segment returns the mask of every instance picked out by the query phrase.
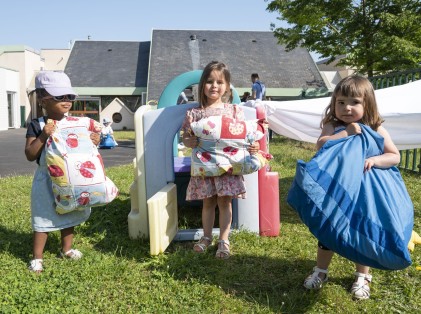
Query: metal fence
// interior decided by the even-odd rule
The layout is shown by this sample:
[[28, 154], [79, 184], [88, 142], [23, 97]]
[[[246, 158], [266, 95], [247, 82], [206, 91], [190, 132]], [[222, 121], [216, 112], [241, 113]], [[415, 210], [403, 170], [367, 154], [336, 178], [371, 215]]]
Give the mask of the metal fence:
[[[417, 69], [409, 70], [401, 72], [392, 73], [385, 75], [377, 76], [369, 78], [375, 90], [404, 84], [415, 81], [421, 79], [421, 68]], [[399, 166], [401, 169], [405, 169], [414, 172], [421, 173], [421, 149], [411, 149], [409, 150], [404, 150], [400, 151], [401, 156], [401, 160]]]

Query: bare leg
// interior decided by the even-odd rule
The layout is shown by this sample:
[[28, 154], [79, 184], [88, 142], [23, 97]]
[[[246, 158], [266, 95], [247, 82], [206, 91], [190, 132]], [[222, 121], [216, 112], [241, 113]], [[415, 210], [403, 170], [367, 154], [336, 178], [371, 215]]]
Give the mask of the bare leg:
[[216, 196], [212, 196], [212, 197], [204, 199], [203, 201], [202, 218], [202, 222], [204, 234], [204, 236], [211, 238], [212, 238], [212, 230], [214, 225], [215, 219], [215, 211], [217, 203], [217, 198]]
[[224, 259], [229, 258], [230, 254], [229, 239], [228, 241], [232, 219], [232, 206], [231, 204], [232, 200], [232, 196], [225, 196], [221, 197], [218, 197], [219, 219], [220, 234], [219, 236], [218, 249], [216, 255], [217, 259], [218, 258]]
[[48, 236], [48, 233], [46, 232], [36, 232], [36, 230], [33, 234], [33, 258], [36, 259], [42, 259], [43, 257], [43, 253]]
[[61, 239], [62, 251], [63, 253], [67, 252], [72, 248], [74, 233], [74, 227], [68, 227], [70, 228], [62, 229], [61, 232]]
[[[327, 270], [329, 266], [331, 261], [334, 254], [334, 252], [330, 250], [320, 249], [322, 248], [318, 247], [317, 256], [317, 264], [316, 262], [317, 267], [322, 269]], [[323, 273], [319, 273], [319, 278], [324, 279], [326, 276], [327, 275]]]
[[[369, 273], [369, 268], [370, 267], [359, 264], [356, 263], [355, 266], [356, 264], [356, 271], [360, 273], [368, 275]], [[369, 281], [365, 280], [365, 284], [369, 285]]]
[[369, 270], [369, 267], [360, 264], [356, 264], [356, 271], [355, 275], [356, 277], [354, 282], [351, 288], [351, 293], [354, 299], [361, 300], [368, 299], [370, 296], [370, 289], [369, 284], [372, 279], [372, 275], [368, 274]]
[[215, 217], [215, 210], [217, 202], [216, 201], [216, 196], [212, 196], [203, 200], [202, 217], [202, 223], [204, 235], [193, 247], [193, 250], [198, 253], [204, 253], [207, 247], [212, 244], [212, 230], [214, 225]]
[[322, 248], [320, 242], [318, 246], [317, 256], [317, 260], [316, 267], [312, 270], [314, 270], [312, 274], [307, 277], [304, 281], [304, 287], [308, 289], [318, 289], [322, 288], [324, 282], [326, 282], [328, 278], [327, 279], [328, 268], [332, 259], [334, 252], [325, 248]]
[[369, 268], [370, 267], [359, 264], [356, 263], [356, 271], [364, 274], [368, 274], [369, 272]]
[[219, 220], [220, 234], [219, 238], [222, 240], [228, 240], [232, 219], [232, 203], [231, 205], [232, 197], [230, 196], [223, 196], [217, 198], [218, 205], [219, 211]]

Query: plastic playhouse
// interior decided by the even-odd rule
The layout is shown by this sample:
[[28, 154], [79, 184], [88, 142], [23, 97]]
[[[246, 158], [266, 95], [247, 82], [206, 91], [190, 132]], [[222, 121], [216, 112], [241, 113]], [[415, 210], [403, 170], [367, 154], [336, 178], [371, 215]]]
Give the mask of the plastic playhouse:
[[[178, 157], [176, 136], [188, 109], [197, 105], [197, 103], [176, 106], [177, 97], [185, 87], [199, 82], [202, 71], [193, 71], [182, 74], [171, 81], [162, 94], [157, 106], [144, 105], [135, 112], [136, 157], [134, 161], [134, 180], [130, 188], [131, 202], [131, 210], [128, 216], [129, 237], [133, 238], [150, 237], [150, 255], [156, 255], [164, 251], [172, 240], [185, 241], [199, 240], [203, 233], [202, 229], [194, 229], [178, 230], [178, 204], [182, 202], [179, 198], [185, 197], [185, 190], [187, 186], [190, 173], [190, 157]], [[247, 192], [247, 199], [234, 199], [233, 204], [233, 215], [232, 228], [244, 229], [265, 236], [278, 236], [280, 227], [279, 182], [278, 173], [269, 171], [264, 167], [257, 172], [244, 176]], [[248, 107], [243, 107], [246, 119], [267, 118], [263, 107], [252, 108]], [[267, 151], [266, 136], [259, 141], [261, 150]], [[238, 93], [233, 89], [234, 103], [239, 103]], [[215, 228], [212, 233], [216, 234], [220, 231]]]

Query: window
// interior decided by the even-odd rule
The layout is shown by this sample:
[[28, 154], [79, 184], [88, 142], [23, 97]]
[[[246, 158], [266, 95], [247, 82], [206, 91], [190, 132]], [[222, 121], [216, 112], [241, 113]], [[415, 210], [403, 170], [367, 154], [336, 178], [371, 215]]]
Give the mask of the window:
[[117, 112], [112, 115], [112, 119], [114, 123], [120, 123], [122, 120], [122, 115], [119, 113]]
[[17, 93], [11, 92], [7, 92], [7, 96], [8, 112], [8, 127], [10, 128], [14, 127], [14, 123], [15, 113], [14, 114], [15, 108], [15, 94]]
[[70, 111], [70, 115], [75, 116], [79, 116], [88, 117], [97, 121], [99, 121], [99, 117], [100, 99], [98, 98], [84, 98], [86, 99], [80, 98], [82, 99], [78, 99], [74, 102]]

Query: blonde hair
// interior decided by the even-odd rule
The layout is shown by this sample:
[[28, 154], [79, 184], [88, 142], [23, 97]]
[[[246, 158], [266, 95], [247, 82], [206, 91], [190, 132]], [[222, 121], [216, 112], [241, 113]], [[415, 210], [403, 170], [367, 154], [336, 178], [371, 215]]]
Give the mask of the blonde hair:
[[335, 105], [338, 95], [349, 97], [363, 97], [363, 103], [364, 113], [362, 118], [359, 122], [369, 126], [374, 130], [377, 130], [380, 125], [384, 122], [379, 113], [374, 91], [373, 86], [367, 78], [355, 75], [356, 76], [350, 76], [343, 79], [337, 84], [334, 90], [329, 104], [325, 110], [324, 117], [321, 122], [321, 127], [329, 123], [333, 124], [335, 127], [344, 123], [336, 117], [335, 109]]
[[231, 90], [230, 88], [231, 76], [227, 66], [223, 62], [213, 61], [206, 65], [203, 71], [199, 84], [198, 88], [199, 98], [199, 102], [202, 108], [207, 102], [207, 97], [204, 92], [205, 86], [208, 79], [212, 71], [216, 70], [220, 72], [223, 76], [227, 87], [227, 95], [224, 95], [223, 101], [230, 101], [232, 98]]

